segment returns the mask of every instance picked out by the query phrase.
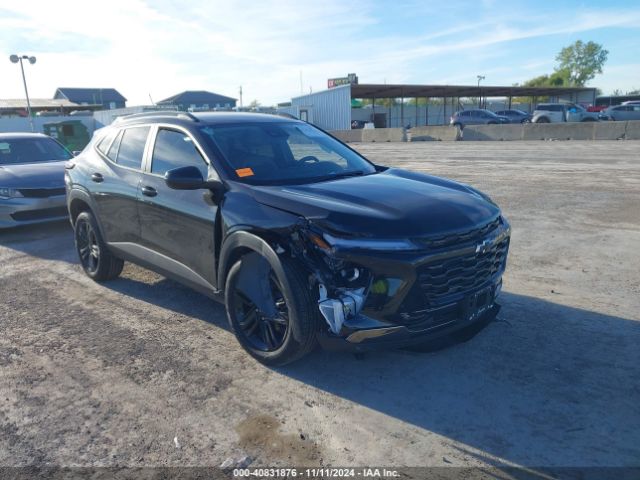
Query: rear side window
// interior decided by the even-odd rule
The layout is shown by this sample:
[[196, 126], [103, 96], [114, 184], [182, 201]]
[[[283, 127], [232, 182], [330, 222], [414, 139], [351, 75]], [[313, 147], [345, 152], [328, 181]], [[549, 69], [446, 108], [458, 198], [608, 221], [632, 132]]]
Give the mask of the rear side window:
[[207, 172], [206, 163], [194, 144], [191, 137], [182, 132], [163, 128], [158, 131], [153, 152], [152, 161], [151, 172], [155, 174], [162, 175], [167, 171], [176, 168], [186, 166], [197, 166], [206, 178]]
[[107, 153], [107, 157], [114, 162], [116, 161], [117, 153], [118, 153], [118, 149], [122, 136], [122, 130], [118, 131], [117, 130], [117, 135], [115, 139], [111, 144]]
[[112, 130], [106, 134], [100, 142], [99, 142], [97, 147], [99, 151], [106, 155], [107, 155], [108, 150], [118, 132], [118, 130]]
[[150, 127], [131, 127], [124, 130], [121, 138], [117, 156], [116, 163], [122, 166], [135, 169], [140, 169], [145, 146]]

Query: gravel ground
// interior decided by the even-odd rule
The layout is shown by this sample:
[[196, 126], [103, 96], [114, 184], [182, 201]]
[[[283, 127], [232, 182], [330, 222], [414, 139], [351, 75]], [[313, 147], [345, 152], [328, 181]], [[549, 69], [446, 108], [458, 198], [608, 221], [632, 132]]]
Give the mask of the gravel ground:
[[318, 351], [295, 365], [272, 370], [256, 363], [242, 351], [227, 328], [222, 306], [152, 272], [128, 264], [120, 280], [100, 285], [83, 276], [74, 251], [70, 228], [66, 223], [0, 232], [0, 465], [127, 466], [216, 466], [229, 457], [250, 456], [253, 465], [522, 466], [640, 466], [640, 142], [621, 142], [486, 142], [375, 144], [354, 146], [376, 162], [454, 178], [485, 190], [502, 206], [514, 229], [500, 318], [469, 342], [438, 352], [387, 351], [359, 356]]

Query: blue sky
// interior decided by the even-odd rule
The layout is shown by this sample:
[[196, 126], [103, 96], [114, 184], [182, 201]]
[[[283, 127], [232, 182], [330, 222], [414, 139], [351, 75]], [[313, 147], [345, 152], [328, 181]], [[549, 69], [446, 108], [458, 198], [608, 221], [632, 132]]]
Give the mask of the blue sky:
[[[6, 55], [22, 53], [38, 56], [36, 65], [26, 67], [31, 96], [49, 98], [57, 87], [115, 87], [129, 99], [129, 104], [149, 104], [149, 95], [156, 101], [187, 89], [206, 89], [237, 98], [239, 85], [243, 86], [245, 104], [256, 98], [263, 104], [273, 104], [301, 93], [301, 80], [304, 92], [325, 89], [327, 78], [357, 72], [361, 83], [475, 84], [477, 74], [485, 75], [487, 85], [510, 85], [553, 70], [557, 51], [579, 39], [601, 43], [610, 53], [604, 72], [590, 83], [606, 92], [640, 88], [640, 0], [580, 1], [426, 1], [303, 0], [225, 1], [190, 0], [185, 2], [130, 0], [93, 1], [67, 0], [63, 2], [0, 0], [0, 51]], [[19, 69], [7, 60], [0, 62], [0, 98], [20, 98], [23, 94]]]

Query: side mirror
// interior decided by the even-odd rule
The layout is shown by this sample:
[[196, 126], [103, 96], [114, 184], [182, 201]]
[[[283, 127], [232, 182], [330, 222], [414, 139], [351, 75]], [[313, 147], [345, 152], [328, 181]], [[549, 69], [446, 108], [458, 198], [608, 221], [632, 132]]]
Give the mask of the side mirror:
[[196, 166], [186, 166], [168, 170], [164, 175], [166, 185], [172, 189], [185, 190], [194, 190], [204, 188], [205, 184], [201, 171]]
[[200, 169], [194, 166], [186, 166], [169, 170], [164, 174], [165, 182], [169, 188], [180, 190], [194, 190], [207, 188], [217, 192], [223, 190], [223, 185], [221, 181], [217, 179], [205, 180]]

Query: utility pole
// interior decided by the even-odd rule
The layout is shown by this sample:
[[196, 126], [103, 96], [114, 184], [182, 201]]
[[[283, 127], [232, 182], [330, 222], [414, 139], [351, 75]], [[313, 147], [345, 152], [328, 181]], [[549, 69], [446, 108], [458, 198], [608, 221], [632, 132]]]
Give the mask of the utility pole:
[[239, 88], [239, 96], [240, 110], [243, 106], [243, 90], [241, 85]]

